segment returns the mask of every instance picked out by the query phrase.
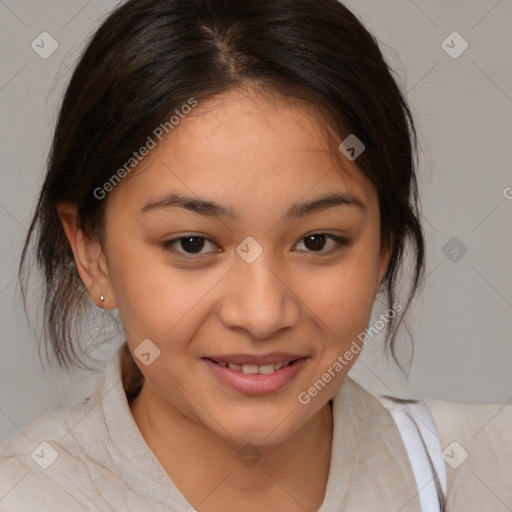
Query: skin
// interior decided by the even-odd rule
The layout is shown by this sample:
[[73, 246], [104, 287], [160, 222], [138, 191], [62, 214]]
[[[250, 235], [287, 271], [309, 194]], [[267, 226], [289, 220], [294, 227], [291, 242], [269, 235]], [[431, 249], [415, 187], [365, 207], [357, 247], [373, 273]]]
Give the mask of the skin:
[[[60, 204], [58, 209], [82, 279], [93, 301], [102, 308], [118, 308], [132, 354], [143, 339], [150, 339], [160, 350], [160, 355], [147, 367], [134, 357], [145, 378], [141, 393], [129, 405], [143, 437], [176, 485], [192, 505], [202, 511], [261, 510], [316, 511], [323, 501], [330, 463], [333, 421], [330, 402], [356, 357], [306, 405], [296, 397], [317, 381], [368, 325], [373, 304], [390, 257], [381, 245], [378, 197], [374, 185], [330, 143], [323, 118], [312, 107], [275, 95], [239, 89], [200, 103], [109, 195], [103, 244], [89, 238], [79, 229], [74, 205]], [[219, 382], [201, 358], [208, 355], [234, 353], [264, 354], [275, 351], [298, 353], [309, 357], [298, 376], [281, 390], [268, 396], [247, 396]], [[232, 207], [239, 220], [209, 217], [177, 207], [141, 211], [144, 205], [173, 191]], [[353, 205], [336, 206], [297, 218], [281, 219], [290, 206], [334, 193], [352, 194], [364, 204], [364, 209]], [[234, 251], [250, 235], [263, 247], [263, 254], [249, 264]], [[207, 238], [199, 256], [185, 243], [163, 249], [161, 242], [191, 234]], [[241, 447], [251, 442], [262, 458], [252, 467], [245, 466], [236, 456]], [[313, 233], [329, 233], [350, 239], [343, 247], [328, 238], [309, 245], [304, 237]]]

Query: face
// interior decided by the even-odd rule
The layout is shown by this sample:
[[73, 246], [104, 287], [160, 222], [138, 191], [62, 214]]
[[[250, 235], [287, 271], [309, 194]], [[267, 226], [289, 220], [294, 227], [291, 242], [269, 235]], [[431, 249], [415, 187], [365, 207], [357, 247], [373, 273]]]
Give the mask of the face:
[[[388, 262], [380, 246], [380, 219], [376, 190], [356, 166], [332, 150], [325, 133], [325, 123], [314, 110], [282, 98], [233, 91], [197, 105], [108, 197], [103, 251], [106, 259], [114, 304], [118, 308], [132, 355], [140, 345], [149, 356], [133, 357], [145, 377], [144, 389], [169, 417], [179, 414], [228, 442], [270, 445], [288, 438], [332, 398], [356, 358], [334, 367], [336, 360], [358, 341], [358, 336], [368, 325], [373, 303]], [[331, 378], [315, 393], [307, 391], [330, 369]]]

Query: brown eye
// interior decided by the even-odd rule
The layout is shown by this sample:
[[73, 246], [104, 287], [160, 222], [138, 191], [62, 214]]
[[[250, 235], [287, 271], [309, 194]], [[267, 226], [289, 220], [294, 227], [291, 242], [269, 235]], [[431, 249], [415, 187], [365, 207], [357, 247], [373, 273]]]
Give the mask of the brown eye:
[[322, 249], [325, 245], [326, 241], [326, 236], [323, 234], [314, 234], [308, 236], [304, 238], [305, 242], [305, 246], [309, 249], [313, 251], [317, 251]]
[[185, 252], [195, 253], [199, 253], [205, 245], [204, 238], [200, 237], [194, 237], [184, 237], [180, 239], [181, 248], [185, 250]]
[[[348, 245], [349, 241], [348, 239], [331, 234], [325, 233], [315, 233], [303, 237], [299, 243], [303, 243], [306, 248], [306, 252], [320, 253], [320, 255], [326, 255], [338, 251], [344, 246]], [[327, 250], [323, 250], [326, 245], [331, 247]]]
[[[203, 236], [193, 235], [187, 235], [163, 242], [162, 247], [171, 251], [179, 255], [185, 256], [189, 254], [192, 255], [200, 255], [207, 254], [208, 251], [202, 251], [209, 242], [214, 245], [212, 241]], [[211, 252], [219, 252], [217, 251], [209, 251]]]

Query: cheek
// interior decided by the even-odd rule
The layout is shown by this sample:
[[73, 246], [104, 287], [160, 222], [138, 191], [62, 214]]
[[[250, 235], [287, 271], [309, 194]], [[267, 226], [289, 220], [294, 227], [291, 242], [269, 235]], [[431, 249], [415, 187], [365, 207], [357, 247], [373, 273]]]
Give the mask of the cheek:
[[131, 335], [133, 341], [152, 337], [161, 338], [164, 333], [169, 331], [186, 313], [190, 307], [189, 302], [197, 301], [200, 290], [195, 290], [186, 284], [185, 277], [163, 265], [160, 260], [140, 250], [133, 244], [123, 244], [119, 241], [118, 247], [112, 246], [109, 268], [110, 275], [117, 306], [127, 335]]
[[151, 265], [147, 264], [148, 268], [144, 271], [132, 273], [126, 268], [124, 275], [119, 275], [119, 284], [117, 291], [118, 308], [123, 321], [123, 325], [134, 333], [144, 337], [154, 337], [162, 340], [171, 335], [172, 331], [183, 330], [186, 320], [190, 313], [199, 303], [211, 285], [211, 279], [206, 278], [198, 282], [194, 280], [195, 285], [191, 287], [191, 279], [155, 264], [151, 270]]
[[337, 332], [343, 332], [357, 328], [364, 329], [369, 321], [371, 311], [376, 295], [376, 289], [377, 273], [375, 260], [367, 256], [362, 256], [354, 253], [353, 257], [330, 270], [318, 274], [318, 278], [308, 284], [308, 290], [306, 294], [308, 306], [322, 318], [328, 326]]
[[298, 398], [299, 402], [318, 408], [334, 395], [348, 372], [355, 363], [361, 353], [364, 330], [368, 327], [376, 294], [375, 286], [376, 274], [375, 259], [361, 253], [355, 253], [342, 264], [321, 275], [320, 279], [315, 280], [316, 285], [310, 288], [308, 307], [321, 318], [325, 334], [319, 342], [316, 361], [312, 366], [308, 382], [300, 391]]

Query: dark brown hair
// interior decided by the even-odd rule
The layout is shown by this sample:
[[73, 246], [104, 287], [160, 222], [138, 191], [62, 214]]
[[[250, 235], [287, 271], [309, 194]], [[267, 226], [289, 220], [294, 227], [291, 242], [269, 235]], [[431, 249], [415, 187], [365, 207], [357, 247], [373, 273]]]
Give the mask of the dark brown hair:
[[[395, 340], [398, 327], [420, 284], [424, 267], [424, 242], [419, 216], [419, 202], [416, 179], [417, 155], [417, 137], [410, 110], [392, 71], [383, 58], [377, 42], [352, 13], [336, 0], [130, 0], [114, 10], [95, 32], [79, 61], [68, 86], [60, 109], [44, 182], [21, 256], [19, 272], [24, 303], [27, 289], [27, 254], [34, 254], [43, 275], [44, 293], [43, 335], [40, 342], [61, 366], [79, 365], [83, 354], [81, 326], [96, 308], [89, 299], [79, 275], [56, 208], [59, 202], [70, 202], [78, 206], [80, 225], [89, 236], [102, 240], [103, 217], [109, 200], [98, 200], [92, 192], [104, 184], [172, 113], [193, 97], [199, 102], [220, 93], [248, 84], [306, 102], [318, 109], [342, 142], [348, 134], [355, 134], [367, 147], [357, 160], [358, 167], [374, 184], [378, 192], [383, 243], [393, 249], [382, 287], [389, 310], [396, 301], [399, 274], [410, 245], [412, 257], [411, 281], [402, 313], [388, 321], [386, 344], [395, 358]], [[31, 239], [36, 247], [29, 251]]]

